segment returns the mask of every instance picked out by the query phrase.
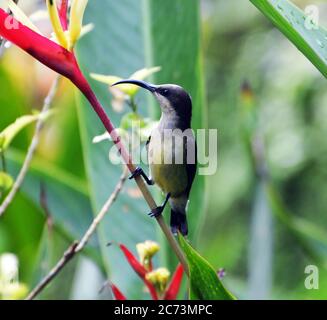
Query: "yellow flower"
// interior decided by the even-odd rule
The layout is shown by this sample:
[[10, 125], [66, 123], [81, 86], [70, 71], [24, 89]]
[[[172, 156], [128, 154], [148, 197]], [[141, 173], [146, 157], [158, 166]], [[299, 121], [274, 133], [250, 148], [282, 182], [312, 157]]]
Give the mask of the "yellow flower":
[[159, 293], [163, 293], [165, 290], [167, 286], [170, 276], [170, 272], [165, 268], [159, 268], [146, 274], [146, 279], [156, 287], [159, 292]]
[[50, 19], [55, 34], [57, 39], [61, 46], [62, 46], [67, 49], [68, 49], [68, 40], [62, 27], [59, 16], [57, 5], [55, 0], [48, 0], [46, 1]]
[[73, 0], [71, 8], [70, 16], [69, 31], [69, 45], [70, 49], [72, 49], [76, 43], [80, 36], [82, 31], [82, 26], [84, 14], [88, 1], [89, 0]]
[[[84, 14], [88, 1], [89, 0], [72, 0], [70, 14], [68, 22], [69, 24], [68, 30], [64, 30], [60, 18], [57, 3], [59, 1], [53, 0], [46, 0], [48, 12], [55, 37], [56, 42], [58, 42], [61, 46], [70, 51], [72, 51], [78, 39], [91, 30], [92, 30], [93, 26], [92, 24], [83, 27], [82, 24]], [[7, 4], [9, 8], [17, 20], [32, 30], [42, 35], [42, 34], [38, 29], [33, 23], [15, 3], [11, 0], [7, 0]]]
[[142, 243], [138, 243], [136, 246], [137, 251], [139, 255], [141, 264], [148, 269], [149, 269], [152, 257], [159, 251], [160, 247], [157, 243], [153, 241], [148, 240]]

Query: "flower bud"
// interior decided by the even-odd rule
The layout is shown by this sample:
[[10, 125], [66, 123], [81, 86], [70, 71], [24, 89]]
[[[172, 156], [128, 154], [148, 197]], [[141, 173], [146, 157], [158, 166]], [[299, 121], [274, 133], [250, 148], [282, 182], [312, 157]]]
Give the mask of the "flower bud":
[[163, 293], [165, 290], [167, 286], [170, 275], [170, 272], [165, 268], [159, 268], [146, 274], [146, 279], [156, 287], [159, 292], [159, 293]]
[[139, 255], [141, 264], [147, 269], [150, 270], [151, 268], [151, 260], [154, 255], [159, 251], [160, 247], [157, 243], [153, 241], [147, 240], [146, 242], [140, 243], [136, 245], [137, 251]]

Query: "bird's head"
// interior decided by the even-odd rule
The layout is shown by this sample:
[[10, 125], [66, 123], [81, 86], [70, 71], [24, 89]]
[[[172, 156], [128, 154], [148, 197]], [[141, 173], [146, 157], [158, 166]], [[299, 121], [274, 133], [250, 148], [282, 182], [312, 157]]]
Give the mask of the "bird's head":
[[155, 85], [139, 80], [128, 79], [116, 82], [113, 86], [120, 84], [133, 84], [143, 88], [151, 92], [155, 97], [159, 103], [161, 108], [162, 112], [168, 115], [170, 114], [184, 120], [190, 121], [192, 114], [192, 103], [190, 95], [180, 86], [172, 84]]

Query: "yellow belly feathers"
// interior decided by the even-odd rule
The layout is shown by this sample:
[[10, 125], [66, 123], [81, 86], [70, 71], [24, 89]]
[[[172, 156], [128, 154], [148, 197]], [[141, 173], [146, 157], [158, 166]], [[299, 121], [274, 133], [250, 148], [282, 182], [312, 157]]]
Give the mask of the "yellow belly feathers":
[[184, 164], [175, 164], [173, 159], [183, 159], [183, 142], [175, 141], [176, 145], [173, 149], [171, 139], [165, 139], [164, 143], [157, 138], [151, 136], [151, 140], [149, 144], [148, 154], [151, 176], [155, 183], [161, 188], [164, 193], [171, 193], [171, 197], [176, 197], [183, 193], [187, 187], [188, 181], [186, 167]]

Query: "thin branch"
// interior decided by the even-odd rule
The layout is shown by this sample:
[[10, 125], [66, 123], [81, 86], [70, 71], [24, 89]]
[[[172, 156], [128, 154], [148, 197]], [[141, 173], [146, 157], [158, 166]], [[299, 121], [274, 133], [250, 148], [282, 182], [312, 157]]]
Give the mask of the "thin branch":
[[26, 300], [33, 300], [39, 293], [43, 291], [43, 290], [59, 273], [74, 256], [76, 252], [75, 253], [76, 246], [79, 244], [75, 241], [65, 252], [62, 257], [58, 262], [56, 265], [42, 281], [33, 289], [27, 297]]
[[97, 227], [119, 195], [128, 176], [128, 171], [126, 167], [123, 173], [120, 178], [120, 179], [113, 192], [105, 203], [96, 217], [95, 217], [90, 226], [83, 236], [79, 242], [74, 242], [67, 250], [62, 257], [49, 273], [48, 275], [44, 277], [41, 281], [31, 292], [26, 298], [26, 300], [33, 300], [38, 294], [42, 292], [45, 288], [59, 273], [63, 269], [67, 263], [71, 261], [73, 257], [81, 251], [85, 247], [89, 240], [96, 230]]
[[114, 191], [108, 199], [102, 208], [99, 213], [95, 218], [89, 228], [84, 235], [78, 245], [76, 249], [76, 253], [82, 250], [85, 246], [95, 231], [97, 227], [104, 217], [105, 215], [116, 199], [122, 188], [128, 176], [128, 172], [127, 168], [124, 168], [124, 171], [121, 177], [119, 182], [116, 187]]
[[[12, 188], [0, 207], [0, 218], [13, 200], [15, 196], [20, 188], [24, 180], [29, 168], [37, 147], [39, 143], [40, 133], [43, 127], [45, 119], [42, 117], [40, 117], [37, 122], [33, 138], [29, 147], [22, 167], [16, 179]], [[59, 78], [61, 78], [57, 75], [52, 85], [46, 98], [45, 98], [41, 113], [46, 113], [50, 108], [58, 88]]]

